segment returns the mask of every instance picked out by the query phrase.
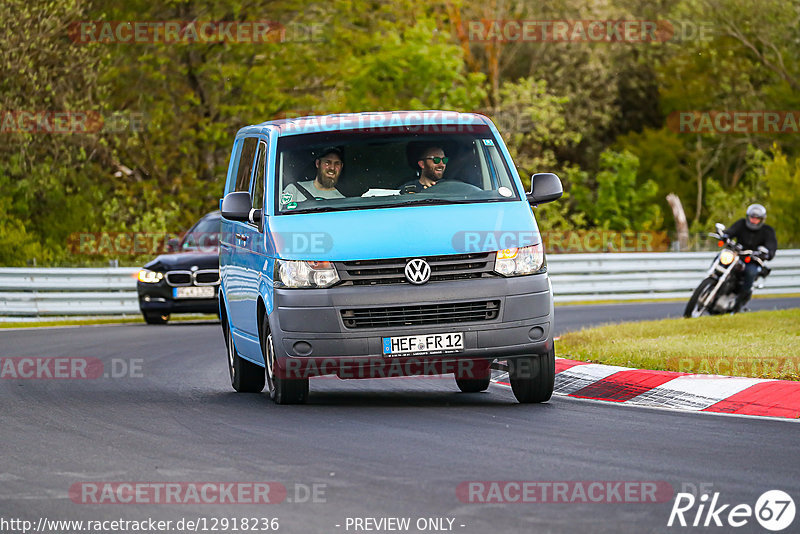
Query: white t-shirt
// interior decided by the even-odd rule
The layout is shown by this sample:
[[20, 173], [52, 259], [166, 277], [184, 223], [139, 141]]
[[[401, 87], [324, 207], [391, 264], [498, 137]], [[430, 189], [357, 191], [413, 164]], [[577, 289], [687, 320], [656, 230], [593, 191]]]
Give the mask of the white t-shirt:
[[[307, 181], [298, 183], [316, 198], [330, 199], [341, 198], [345, 198], [337, 189], [327, 190], [320, 190], [315, 185], [315, 180]], [[288, 184], [285, 188], [281, 196], [281, 205], [285, 205], [291, 202], [298, 202], [307, 200], [307, 196], [294, 184]]]

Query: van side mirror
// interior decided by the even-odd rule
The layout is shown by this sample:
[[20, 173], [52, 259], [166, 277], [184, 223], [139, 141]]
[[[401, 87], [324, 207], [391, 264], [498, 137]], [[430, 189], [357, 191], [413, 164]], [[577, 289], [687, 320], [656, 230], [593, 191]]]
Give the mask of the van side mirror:
[[561, 181], [556, 174], [550, 173], [537, 173], [532, 175], [531, 180], [531, 191], [526, 196], [529, 203], [533, 206], [553, 201], [559, 199], [563, 194], [563, 189]]
[[230, 220], [255, 223], [260, 226], [263, 216], [263, 210], [257, 209], [252, 209], [252, 202], [249, 192], [245, 191], [238, 191], [227, 194], [223, 199], [221, 205], [221, 214], [223, 218]]

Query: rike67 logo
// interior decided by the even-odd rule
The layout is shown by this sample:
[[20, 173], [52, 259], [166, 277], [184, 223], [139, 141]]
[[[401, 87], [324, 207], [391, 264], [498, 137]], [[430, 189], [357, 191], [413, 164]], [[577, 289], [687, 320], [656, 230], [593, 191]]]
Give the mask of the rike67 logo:
[[744, 503], [734, 505], [720, 501], [720, 492], [715, 492], [710, 496], [706, 492], [697, 498], [691, 493], [677, 493], [669, 518], [667, 526], [694, 527], [726, 527], [739, 528], [752, 523], [753, 519], [765, 529], [775, 532], [782, 531], [793, 523], [796, 511], [795, 504], [791, 496], [780, 490], [769, 490], [759, 496], [754, 506]]

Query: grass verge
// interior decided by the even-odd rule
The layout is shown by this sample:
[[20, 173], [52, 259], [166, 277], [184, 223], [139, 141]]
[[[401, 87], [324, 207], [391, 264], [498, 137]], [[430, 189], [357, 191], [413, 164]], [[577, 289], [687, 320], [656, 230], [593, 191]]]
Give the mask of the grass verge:
[[562, 357], [605, 364], [647, 369], [791, 380], [800, 380], [800, 308], [688, 319], [673, 319], [608, 325], [564, 334], [557, 343], [557, 354]]
[[[97, 325], [110, 324], [144, 323], [142, 316], [130, 316], [128, 317], [93, 317], [70, 319], [60, 319], [37, 321], [0, 322], [0, 330], [10, 328], [29, 328], [42, 327], [65, 326]], [[219, 320], [215, 314], [201, 315], [174, 315], [170, 317], [170, 322], [204, 321], [213, 320]]]

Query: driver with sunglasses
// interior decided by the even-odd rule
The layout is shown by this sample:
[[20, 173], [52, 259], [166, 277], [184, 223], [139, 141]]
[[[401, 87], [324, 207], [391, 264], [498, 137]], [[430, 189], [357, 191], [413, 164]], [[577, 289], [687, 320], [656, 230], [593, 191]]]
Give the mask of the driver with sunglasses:
[[448, 159], [445, 155], [444, 150], [440, 147], [429, 147], [421, 153], [420, 157], [417, 163], [420, 168], [419, 178], [405, 183], [400, 189], [402, 193], [418, 193], [442, 180]]

